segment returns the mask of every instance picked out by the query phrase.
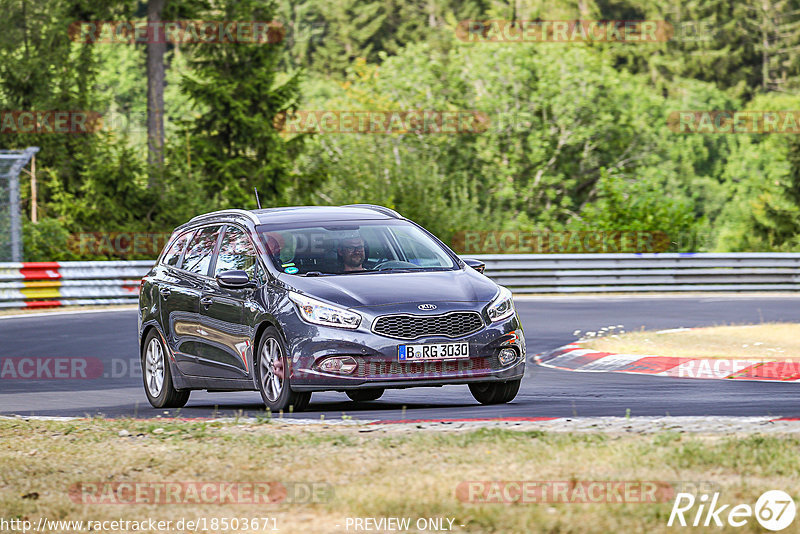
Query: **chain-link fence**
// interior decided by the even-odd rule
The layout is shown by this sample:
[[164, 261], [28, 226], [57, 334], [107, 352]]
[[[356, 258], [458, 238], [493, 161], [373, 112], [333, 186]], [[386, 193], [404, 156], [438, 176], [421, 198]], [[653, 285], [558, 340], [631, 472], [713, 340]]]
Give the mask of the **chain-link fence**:
[[30, 147], [23, 150], [0, 150], [0, 261], [10, 261], [17, 262], [22, 261], [23, 256], [22, 231], [22, 224], [20, 212], [20, 192], [19, 175], [21, 171], [39, 149], [38, 147]]

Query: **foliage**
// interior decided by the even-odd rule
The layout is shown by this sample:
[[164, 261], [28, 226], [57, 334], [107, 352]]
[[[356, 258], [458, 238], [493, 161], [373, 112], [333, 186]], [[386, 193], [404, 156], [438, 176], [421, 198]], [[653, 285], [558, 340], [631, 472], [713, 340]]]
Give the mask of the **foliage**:
[[[725, 170], [726, 188], [730, 196], [719, 219], [721, 230], [718, 236], [717, 249], [728, 251], [800, 251], [800, 144], [790, 135], [746, 135], [739, 136]], [[797, 96], [772, 94], [755, 98], [751, 105], [752, 109], [797, 110], [800, 105], [800, 100]]]
[[58, 219], [46, 218], [35, 224], [25, 221], [23, 225], [23, 250], [27, 261], [65, 261], [77, 259], [70, 245], [70, 233]]
[[[514, 47], [456, 45], [447, 51], [438, 53], [423, 43], [408, 46], [397, 56], [385, 57], [379, 70], [367, 66], [351, 69], [344, 90], [325, 91], [315, 86], [304, 91], [320, 97], [308, 107], [315, 110], [325, 103], [332, 109], [360, 109], [479, 110], [491, 120], [487, 130], [475, 133], [382, 135], [364, 134], [319, 135], [299, 161], [300, 174], [325, 174], [327, 183], [316, 192], [316, 201], [335, 203], [351, 199], [389, 203], [448, 240], [458, 231], [584, 228], [613, 223], [623, 229], [659, 230], [674, 235], [692, 234], [704, 223], [704, 213], [697, 213], [690, 189], [700, 180], [718, 184], [721, 168], [710, 161], [726, 151], [726, 140], [698, 140], [670, 133], [664, 119], [672, 108], [680, 108], [685, 100], [726, 102], [724, 95], [705, 84], [690, 85], [680, 99], [667, 101], [649, 86], [646, 77], [615, 71], [601, 52], [587, 47], [518, 45]], [[654, 204], [661, 203], [665, 189], [676, 198], [653, 212]], [[637, 200], [638, 211], [629, 211], [628, 195], [647, 197]], [[617, 201], [625, 204], [613, 207], [615, 215], [607, 209]], [[622, 183], [632, 183], [623, 195]]]
[[362, 58], [373, 64], [379, 62], [382, 54], [394, 55], [413, 42], [428, 42], [446, 46], [451, 40], [454, 21], [482, 18], [489, 6], [486, 0], [434, 0], [423, 2], [403, 0], [280, 0], [279, 14], [287, 29], [287, 64], [294, 68], [307, 67], [318, 73], [341, 79], [352, 64]]
[[664, 197], [662, 189], [656, 188], [644, 181], [625, 181], [624, 179], [603, 174], [598, 185], [598, 196], [597, 201], [588, 205], [584, 210], [582, 220], [578, 228], [585, 231], [616, 232], [648, 232], [657, 237], [659, 232], [663, 232], [669, 240], [669, 250], [678, 251], [695, 250], [706, 245], [701, 241], [705, 220], [696, 220], [691, 200], [685, 197]]
[[[191, 70], [182, 80], [182, 89], [196, 106], [206, 110], [203, 114], [192, 118], [186, 126], [195, 163], [192, 168], [193, 176], [202, 183], [211, 206], [249, 207], [254, 203], [252, 188], [257, 185], [267, 202], [272, 202], [287, 183], [290, 154], [297, 142], [286, 142], [273, 127], [277, 114], [297, 105], [298, 95], [298, 73], [282, 74], [277, 71], [282, 49], [276, 44], [237, 44], [233, 46], [192, 45]], [[212, 7], [222, 20], [273, 20], [275, 9], [274, 4], [247, 0], [223, 0]]]
[[[371, 202], [391, 206], [448, 240], [467, 230], [661, 230], [672, 238], [672, 250], [800, 250], [800, 145], [789, 135], [679, 134], [668, 128], [669, 113], [684, 110], [799, 110], [800, 0], [669, 0], [657, 4], [640, 0], [467, 0], [272, 0], [166, 0], [164, 19], [279, 20], [287, 30], [283, 42], [270, 44], [184, 44], [168, 46], [165, 97], [166, 165], [164, 181], [154, 191], [147, 186], [145, 116], [146, 112], [145, 46], [72, 42], [67, 30], [75, 21], [144, 19], [144, 3], [110, 3], [99, 0], [0, 0], [6, 23], [0, 38], [0, 110], [87, 110], [103, 114], [105, 129], [90, 135], [2, 134], [2, 148], [42, 147], [36, 158], [40, 225], [25, 225], [26, 258], [64, 258], [63, 235], [86, 231], [166, 232], [199, 212], [228, 207], [254, 208], [253, 185], [258, 187], [265, 205]], [[542, 20], [604, 19], [669, 21], [676, 31], [670, 40], [652, 43], [467, 43], [455, 37], [458, 21], [487, 19]], [[486, 130], [455, 134], [286, 134], [273, 126], [291, 110], [384, 110], [479, 111], [490, 120]], [[24, 207], [30, 205], [30, 189], [20, 188]]]

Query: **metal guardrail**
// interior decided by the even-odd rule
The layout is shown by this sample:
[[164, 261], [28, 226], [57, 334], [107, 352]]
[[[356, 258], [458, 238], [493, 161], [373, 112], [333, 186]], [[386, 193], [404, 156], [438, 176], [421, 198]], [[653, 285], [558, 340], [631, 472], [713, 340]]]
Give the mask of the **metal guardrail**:
[[75, 305], [120, 304], [137, 303], [140, 280], [153, 265], [152, 259], [142, 261], [93, 261], [0, 263], [0, 308], [47, 307]]
[[[720, 291], [800, 291], [800, 253], [658, 253], [654, 254], [555, 254], [533, 255], [483, 255], [469, 256], [486, 262], [486, 274], [499, 283], [517, 292], [544, 293], [566, 293]], [[0, 263], [0, 308], [45, 307], [85, 304], [137, 303], [140, 280], [153, 264], [151, 260], [137, 261], [54, 262], [36, 263]]]
[[800, 291], [800, 253], [649, 253], [645, 254], [557, 254], [535, 255], [486, 255], [472, 256], [485, 262], [487, 276], [517, 292], [548, 293], [660, 292], [705, 291]]

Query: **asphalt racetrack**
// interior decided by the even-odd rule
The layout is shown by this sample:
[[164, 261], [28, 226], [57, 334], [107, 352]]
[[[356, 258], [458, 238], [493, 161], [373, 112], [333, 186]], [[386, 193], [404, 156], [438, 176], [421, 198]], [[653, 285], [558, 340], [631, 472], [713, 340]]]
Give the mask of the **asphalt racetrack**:
[[[683, 379], [604, 373], [581, 373], [542, 368], [529, 362], [520, 393], [512, 404], [483, 407], [473, 400], [466, 386], [388, 390], [379, 401], [356, 404], [341, 393], [314, 393], [307, 412], [291, 414], [293, 418], [337, 420], [344, 414], [354, 418], [375, 420], [539, 417], [624, 416], [628, 408], [633, 416], [753, 416], [800, 417], [800, 383], [766, 383], [739, 381]], [[28, 379], [4, 375], [0, 382], [0, 415], [147, 417], [177, 415], [191, 418], [264, 415], [264, 408], [258, 392], [214, 393], [195, 391], [181, 412], [152, 409], [145, 397], [138, 363], [135, 309], [94, 313], [52, 314], [0, 319], [0, 358], [88, 357], [103, 364], [102, 376], [91, 379]], [[625, 330], [674, 328], [726, 324], [751, 324], [763, 322], [800, 322], [800, 296], [732, 296], [711, 295], [686, 297], [654, 296], [618, 297], [522, 297], [515, 302], [524, 325], [529, 357], [575, 340], [574, 330], [590, 331], [611, 325], [624, 325]]]

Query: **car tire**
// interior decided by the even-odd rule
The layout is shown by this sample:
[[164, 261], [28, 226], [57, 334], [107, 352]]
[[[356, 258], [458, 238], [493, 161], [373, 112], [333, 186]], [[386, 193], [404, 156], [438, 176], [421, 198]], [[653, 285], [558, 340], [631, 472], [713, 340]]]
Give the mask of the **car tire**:
[[346, 391], [346, 395], [353, 401], [358, 402], [362, 402], [373, 401], [378, 399], [382, 396], [386, 389], [380, 388], [371, 388], [367, 389], [352, 390]]
[[300, 392], [292, 391], [289, 377], [290, 373], [288, 368], [290, 360], [287, 356], [285, 347], [282, 339], [276, 328], [268, 327], [264, 332], [259, 342], [257, 355], [254, 366], [256, 379], [259, 391], [266, 407], [274, 412], [287, 411], [302, 411], [308, 406], [311, 396], [311, 392]]
[[482, 404], [486, 405], [507, 403], [515, 398], [519, 390], [521, 383], [521, 379], [512, 381], [495, 383], [477, 383], [469, 385], [470, 391], [475, 399]]
[[179, 408], [185, 406], [190, 396], [191, 390], [178, 390], [174, 388], [169, 362], [167, 360], [167, 354], [160, 334], [153, 328], [146, 337], [143, 346], [141, 360], [144, 389], [149, 402], [154, 408]]

